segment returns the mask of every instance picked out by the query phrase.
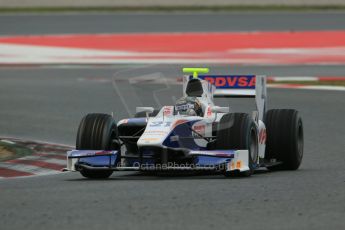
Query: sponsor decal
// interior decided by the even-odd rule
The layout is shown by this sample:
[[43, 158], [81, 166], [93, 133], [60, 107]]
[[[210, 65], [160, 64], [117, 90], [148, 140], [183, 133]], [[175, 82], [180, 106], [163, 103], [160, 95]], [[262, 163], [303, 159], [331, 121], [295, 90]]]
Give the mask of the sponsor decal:
[[224, 157], [232, 157], [235, 156], [231, 153], [232, 154], [226, 153], [216, 153], [215, 156]]
[[123, 119], [119, 122], [119, 126], [121, 124], [127, 124], [128, 123], [128, 119]]
[[240, 169], [242, 166], [242, 160], [241, 162], [240, 160], [236, 162], [236, 169]]
[[185, 104], [177, 105], [175, 107], [176, 112], [177, 111], [184, 111], [190, 109], [194, 109], [194, 104], [188, 103]]
[[211, 117], [212, 115], [212, 111], [210, 106], [208, 106], [207, 111], [207, 117]]
[[234, 170], [235, 168], [235, 162], [233, 161], [229, 162], [227, 165], [227, 169], [230, 170]]
[[74, 150], [70, 152], [69, 152], [68, 156], [71, 157], [79, 157], [88, 156], [105, 155], [112, 155], [113, 153], [113, 151], [95, 151], [91, 152], [87, 150]]
[[203, 125], [195, 125], [191, 128], [196, 132], [191, 133], [194, 135], [192, 136], [199, 136], [195, 133], [197, 133], [203, 136], [205, 135], [205, 125], [201, 124]]
[[179, 136], [171, 136], [170, 139], [171, 142], [174, 142], [179, 141]]
[[213, 151], [197, 151], [193, 150], [190, 154], [195, 155], [195, 154], [212, 156], [223, 157], [233, 158], [234, 156], [233, 152], [231, 151], [227, 152]]
[[112, 153], [108, 151], [98, 151], [100, 152], [95, 152], [95, 155], [109, 155]]
[[199, 76], [199, 78], [207, 81], [216, 86], [216, 88], [221, 88], [225, 89], [229, 88], [246, 89], [254, 89], [255, 87], [255, 75], [248, 75], [240, 76], [242, 75], [236, 76], [225, 76], [227, 75], [211, 76], [206, 75], [202, 76]]
[[142, 138], [142, 140], [147, 142], [152, 141], [156, 141], [160, 139], [158, 138]]
[[154, 121], [150, 123], [149, 126], [152, 127], [169, 127], [171, 124], [171, 122], [158, 121]]
[[152, 134], [150, 135], [154, 134], [152, 135], [165, 134], [169, 133], [165, 131], [153, 130], [152, 130], [145, 131], [145, 134]]
[[259, 133], [259, 143], [261, 144], [265, 144], [266, 142], [267, 134], [266, 133], [266, 129], [261, 129]]
[[173, 107], [171, 106], [165, 106], [163, 111], [163, 115], [165, 116], [169, 116], [173, 114]]

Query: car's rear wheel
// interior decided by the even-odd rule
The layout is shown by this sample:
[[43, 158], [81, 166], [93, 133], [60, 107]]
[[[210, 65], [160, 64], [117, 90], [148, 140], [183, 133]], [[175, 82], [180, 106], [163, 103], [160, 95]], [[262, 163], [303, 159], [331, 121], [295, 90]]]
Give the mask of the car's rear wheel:
[[[113, 144], [117, 142], [113, 141], [117, 139], [117, 127], [114, 119], [110, 115], [106, 114], [87, 114], [82, 120], [79, 126], [77, 136], [76, 145], [76, 149], [81, 150], [114, 150], [119, 147]], [[82, 168], [80, 172], [84, 177], [93, 179], [108, 178], [113, 172], [109, 170], [89, 170]]]
[[268, 161], [274, 161], [274, 160], [282, 162], [282, 164], [269, 167], [268, 168], [272, 170], [284, 169], [289, 170], [294, 170], [298, 169], [301, 163], [303, 156], [303, 147], [304, 143], [303, 132], [303, 125], [301, 117], [299, 115], [298, 111], [291, 109], [275, 109], [267, 111], [265, 118], [265, 122], [267, 133], [267, 139], [265, 155], [265, 159]]
[[[239, 175], [244, 176], [249, 176], [253, 173], [258, 157], [258, 132], [255, 123], [249, 115], [244, 113], [228, 113], [223, 116], [220, 120], [218, 126], [216, 144], [216, 149], [226, 149], [243, 150], [248, 149], [248, 153], [249, 165], [250, 170], [245, 172], [238, 173]], [[236, 175], [236, 173], [225, 173], [226, 176]]]

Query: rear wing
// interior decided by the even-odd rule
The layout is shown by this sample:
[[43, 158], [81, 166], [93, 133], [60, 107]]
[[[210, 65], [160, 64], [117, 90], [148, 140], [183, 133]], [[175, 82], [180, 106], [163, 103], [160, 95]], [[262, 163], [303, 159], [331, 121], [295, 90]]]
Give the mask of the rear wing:
[[214, 93], [214, 97], [236, 97], [255, 98], [258, 115], [258, 120], [263, 120], [264, 115], [266, 111], [266, 100], [267, 96], [266, 81], [266, 76], [260, 75], [217, 75], [213, 76], [205, 75], [199, 75], [198, 78], [202, 79], [207, 81], [216, 87], [216, 89]]
[[[198, 75], [194, 72], [193, 75], [186, 76], [186, 79], [191, 80], [189, 79], [196, 78], [206, 81], [215, 87], [215, 89], [213, 93], [213, 97], [234, 97], [255, 98], [258, 115], [258, 119], [262, 120], [266, 110], [266, 100], [267, 96], [266, 81], [266, 76], [258, 75]], [[199, 69], [195, 68], [194, 71]]]
[[199, 75], [198, 78], [207, 81], [216, 87], [213, 96], [216, 97], [234, 97], [255, 98], [258, 115], [258, 119], [262, 121], [266, 110], [266, 100], [267, 96], [266, 81], [266, 76], [258, 75]]
[[[260, 82], [257, 86], [256, 79], [263, 76], [248, 75], [242, 76], [244, 75], [200, 75], [197, 77], [201, 80], [207, 80], [210, 84], [214, 85], [216, 89], [214, 93], [214, 97], [255, 97], [256, 93], [256, 88], [259, 88]], [[192, 79], [192, 76], [189, 76], [189, 79]]]

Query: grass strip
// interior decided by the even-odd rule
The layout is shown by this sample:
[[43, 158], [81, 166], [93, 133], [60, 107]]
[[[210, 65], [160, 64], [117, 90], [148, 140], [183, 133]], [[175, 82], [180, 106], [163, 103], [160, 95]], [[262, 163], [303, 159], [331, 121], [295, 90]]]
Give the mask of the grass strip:
[[32, 154], [33, 152], [33, 150], [31, 149], [16, 143], [11, 143], [0, 140], [0, 161], [4, 161], [21, 157]]

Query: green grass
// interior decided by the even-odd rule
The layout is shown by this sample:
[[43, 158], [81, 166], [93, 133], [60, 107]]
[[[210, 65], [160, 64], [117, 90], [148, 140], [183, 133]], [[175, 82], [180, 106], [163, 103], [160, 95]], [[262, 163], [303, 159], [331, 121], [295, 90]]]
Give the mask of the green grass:
[[33, 153], [33, 150], [21, 145], [17, 144], [12, 144], [0, 141], [0, 161], [4, 161], [29, 155]]
[[228, 6], [148, 6], [126, 7], [27, 7], [5, 8], [0, 8], [0, 13], [11, 13], [30, 12], [34, 13], [55, 12], [123, 12], [134, 12], [146, 11], [157, 12], [187, 12], [210, 11], [275, 11], [323, 11], [327, 10], [334, 11], [345, 11], [345, 5], [337, 5], [315, 6], [297, 6], [275, 5], [256, 5], [248, 6], [234, 5]]

